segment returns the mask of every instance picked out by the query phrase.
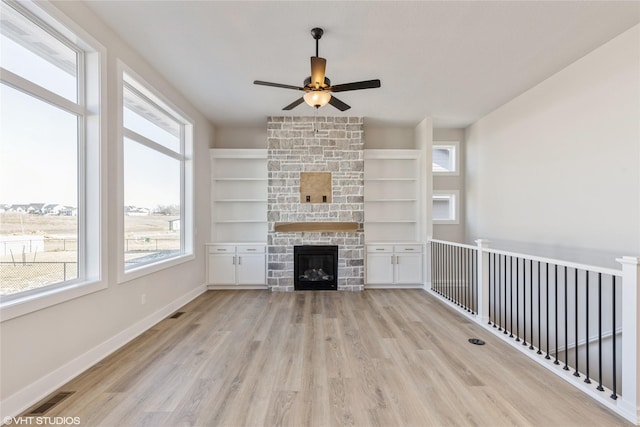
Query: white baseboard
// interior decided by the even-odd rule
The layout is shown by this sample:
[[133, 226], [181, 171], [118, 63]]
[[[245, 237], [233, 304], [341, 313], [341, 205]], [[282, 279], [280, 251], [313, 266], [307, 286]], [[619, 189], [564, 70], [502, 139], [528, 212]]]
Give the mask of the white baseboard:
[[364, 287], [365, 291], [367, 289], [423, 289], [425, 285], [419, 284], [365, 284]]
[[157, 311], [83, 354], [79, 356], [8, 397], [2, 400], [0, 407], [0, 420], [10, 417], [15, 417], [63, 385], [149, 329], [175, 311], [200, 295], [207, 290], [206, 285], [203, 284]]

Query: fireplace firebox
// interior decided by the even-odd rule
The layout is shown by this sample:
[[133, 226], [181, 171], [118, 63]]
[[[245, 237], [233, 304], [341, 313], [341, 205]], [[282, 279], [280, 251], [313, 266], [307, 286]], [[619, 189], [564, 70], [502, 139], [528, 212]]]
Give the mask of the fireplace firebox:
[[338, 246], [304, 245], [306, 246], [294, 246], [294, 290], [337, 290], [338, 278]]

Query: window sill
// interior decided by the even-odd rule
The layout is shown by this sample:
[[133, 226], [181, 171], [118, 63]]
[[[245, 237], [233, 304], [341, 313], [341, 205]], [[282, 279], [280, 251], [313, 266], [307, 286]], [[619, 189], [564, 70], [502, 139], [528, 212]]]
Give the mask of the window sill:
[[122, 284], [153, 273], [169, 268], [194, 260], [196, 256], [192, 253], [185, 254], [159, 261], [155, 263], [145, 264], [136, 268], [132, 268], [128, 270], [119, 272], [118, 284]]
[[48, 290], [44, 290], [40, 293], [26, 296], [22, 298], [17, 298], [0, 303], [0, 322], [4, 322], [14, 318], [18, 317], [83, 296], [108, 288], [106, 280], [98, 280], [100, 281], [76, 283]]

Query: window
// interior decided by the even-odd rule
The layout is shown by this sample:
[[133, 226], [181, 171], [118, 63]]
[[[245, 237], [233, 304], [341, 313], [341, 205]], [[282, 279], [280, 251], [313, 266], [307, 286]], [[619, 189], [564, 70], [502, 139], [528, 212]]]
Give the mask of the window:
[[192, 214], [190, 197], [191, 181], [191, 170], [192, 124], [185, 117], [130, 71], [122, 71], [122, 130], [123, 174], [122, 264], [123, 268], [121, 281], [167, 266], [188, 256], [192, 256], [191, 220]]
[[456, 175], [459, 173], [458, 158], [457, 154], [459, 146], [459, 142], [434, 142], [432, 149], [432, 170], [434, 174], [443, 175]]
[[458, 196], [458, 191], [434, 191], [432, 199], [432, 208], [433, 222], [443, 224], [459, 224], [459, 219], [457, 202]]
[[[1, 10], [0, 41], [2, 46], [0, 57], [0, 121], [0, 242], [0, 299], [3, 309], [3, 320], [32, 310], [26, 306], [36, 298], [48, 297], [52, 304], [93, 290], [100, 276], [100, 227], [99, 223], [100, 177], [100, 126], [99, 83], [100, 53], [81, 36], [73, 33], [31, 2], [4, 1], [0, 3]], [[65, 297], [58, 294], [73, 290]], [[38, 307], [49, 305], [40, 301]]]

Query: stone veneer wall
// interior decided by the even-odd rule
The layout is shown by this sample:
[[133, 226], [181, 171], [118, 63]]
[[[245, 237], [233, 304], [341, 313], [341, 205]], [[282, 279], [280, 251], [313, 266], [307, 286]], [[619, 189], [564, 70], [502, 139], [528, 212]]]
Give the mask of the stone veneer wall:
[[[363, 231], [364, 211], [364, 162], [363, 117], [277, 117], [268, 118], [268, 271], [267, 284], [273, 291], [294, 291], [293, 245], [339, 245], [338, 290], [364, 290], [364, 235]], [[300, 172], [332, 172], [332, 203], [300, 203]], [[359, 232], [274, 232], [275, 222], [358, 222]]]

